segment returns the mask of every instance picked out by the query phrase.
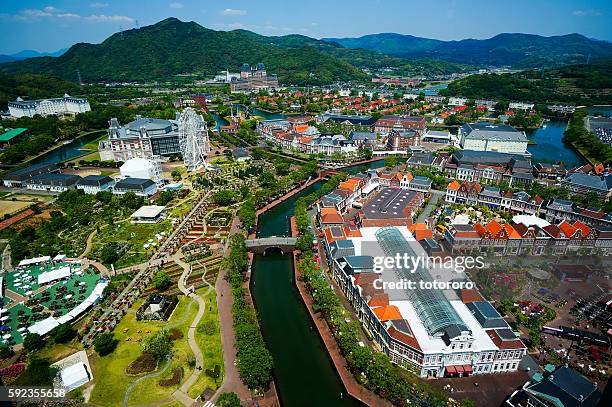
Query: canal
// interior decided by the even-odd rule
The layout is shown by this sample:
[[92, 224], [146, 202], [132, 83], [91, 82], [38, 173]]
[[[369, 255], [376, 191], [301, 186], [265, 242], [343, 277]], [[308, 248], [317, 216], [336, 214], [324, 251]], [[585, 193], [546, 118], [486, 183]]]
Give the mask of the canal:
[[555, 162], [563, 161], [568, 169], [586, 163], [569, 144], [564, 143], [563, 138], [567, 123], [562, 121], [550, 121], [544, 123], [543, 126], [537, 129], [530, 129], [525, 131], [528, 139], [535, 142], [535, 144], [528, 145], [528, 150], [532, 155], [532, 161], [534, 164], [538, 162]]
[[[260, 320], [263, 335], [274, 360], [274, 376], [281, 404], [285, 406], [363, 406], [361, 402], [348, 396], [323, 343], [294, 284], [293, 263], [292, 256], [278, 253], [269, 253], [265, 255], [255, 255], [252, 266], [251, 289]], [[294, 213], [295, 202], [302, 196], [307, 195], [321, 188], [323, 182], [318, 182], [259, 216], [257, 233], [259, 237], [290, 235], [290, 218]], [[346, 171], [353, 173], [369, 168], [378, 168], [384, 164], [381, 160], [368, 165], [352, 167]]]
[[58, 163], [83, 155], [86, 151], [82, 149], [83, 146], [99, 138], [107, 132], [104, 130], [92, 132], [68, 143], [60, 146], [37, 157], [28, 162], [29, 165]]

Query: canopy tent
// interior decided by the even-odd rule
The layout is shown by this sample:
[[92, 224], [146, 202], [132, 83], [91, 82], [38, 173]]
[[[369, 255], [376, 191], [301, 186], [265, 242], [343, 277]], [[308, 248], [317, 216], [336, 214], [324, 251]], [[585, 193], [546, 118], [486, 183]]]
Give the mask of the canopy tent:
[[29, 327], [28, 330], [31, 333], [36, 333], [40, 335], [44, 335], [50, 331], [61, 324], [56, 321], [56, 319], [52, 317], [49, 317], [45, 319], [37, 322]]
[[33, 258], [29, 259], [25, 259], [19, 262], [18, 267], [21, 267], [33, 265], [47, 262], [51, 260], [51, 256], [43, 256], [41, 257]]
[[83, 362], [80, 362], [73, 365], [67, 367], [61, 370], [60, 374], [63, 385], [70, 391], [90, 381], [90, 376], [87, 370], [87, 368]]
[[70, 276], [71, 272], [70, 267], [60, 267], [62, 268], [55, 269], [47, 272], [41, 273], [38, 277], [38, 284], [41, 285], [46, 284], [53, 281], [62, 279]]

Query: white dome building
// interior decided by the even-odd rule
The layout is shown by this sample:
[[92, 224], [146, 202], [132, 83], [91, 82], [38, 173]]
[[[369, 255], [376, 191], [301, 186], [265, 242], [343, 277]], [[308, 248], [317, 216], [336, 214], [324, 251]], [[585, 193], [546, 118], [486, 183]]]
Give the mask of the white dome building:
[[125, 162], [120, 168], [120, 172], [121, 178], [131, 178], [150, 179], [158, 183], [161, 179], [161, 168], [158, 162], [142, 158], [132, 158]]

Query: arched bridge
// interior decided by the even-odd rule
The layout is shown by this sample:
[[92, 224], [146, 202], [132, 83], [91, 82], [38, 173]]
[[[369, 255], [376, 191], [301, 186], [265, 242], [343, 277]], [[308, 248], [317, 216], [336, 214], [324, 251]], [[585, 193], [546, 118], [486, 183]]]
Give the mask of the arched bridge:
[[246, 240], [246, 248], [255, 253], [265, 253], [269, 249], [273, 249], [280, 250], [283, 252], [289, 252], [294, 250], [297, 239], [292, 237], [267, 237], [263, 238], [259, 238]]

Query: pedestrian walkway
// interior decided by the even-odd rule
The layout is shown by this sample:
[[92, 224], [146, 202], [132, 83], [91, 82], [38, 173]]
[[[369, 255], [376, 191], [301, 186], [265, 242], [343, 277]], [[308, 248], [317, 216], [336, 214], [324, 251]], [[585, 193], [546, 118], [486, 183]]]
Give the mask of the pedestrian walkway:
[[[191, 323], [188, 330], [187, 340], [196, 360], [196, 367], [191, 375], [173, 394], [174, 398], [186, 406], [191, 406], [195, 401], [188, 396], [188, 391], [196, 382], [200, 374], [202, 374], [202, 370], [204, 363], [204, 358], [195, 337], [197, 327], [206, 310], [206, 305], [204, 299], [199, 295], [189, 289], [185, 284], [191, 271], [191, 266], [181, 259], [181, 252], [179, 251], [172, 256], [172, 259], [183, 268], [183, 272], [179, 278], [178, 282], [178, 286], [183, 294], [197, 301], [198, 305], [198, 311], [195, 317]], [[209, 287], [206, 295], [214, 288], [205, 280]]]

